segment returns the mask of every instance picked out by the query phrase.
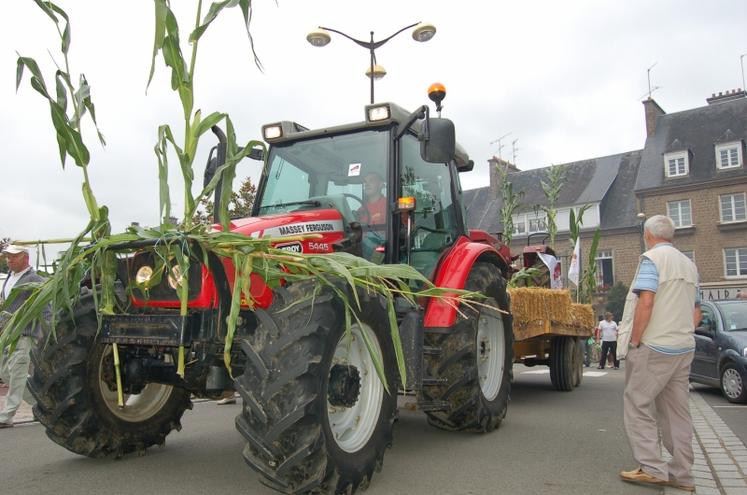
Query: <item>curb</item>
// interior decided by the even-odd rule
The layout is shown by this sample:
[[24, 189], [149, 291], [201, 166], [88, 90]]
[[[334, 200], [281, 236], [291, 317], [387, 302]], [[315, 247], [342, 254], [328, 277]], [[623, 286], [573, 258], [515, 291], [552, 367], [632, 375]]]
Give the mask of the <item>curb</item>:
[[[690, 410], [692, 417], [694, 433], [693, 438], [694, 463], [693, 472], [695, 480], [696, 493], [702, 495], [747, 495], [747, 449], [744, 444], [723, 421], [700, 394], [691, 390], [690, 397]], [[664, 495], [679, 495], [687, 492], [670, 487], [665, 487]]]

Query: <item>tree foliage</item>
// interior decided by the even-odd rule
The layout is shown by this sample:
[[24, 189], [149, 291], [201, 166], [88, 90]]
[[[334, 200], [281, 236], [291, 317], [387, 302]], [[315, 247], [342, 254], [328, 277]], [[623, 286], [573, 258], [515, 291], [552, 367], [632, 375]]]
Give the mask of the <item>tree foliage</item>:
[[629, 288], [621, 282], [616, 282], [607, 294], [607, 301], [605, 305], [605, 310], [611, 312], [614, 316], [614, 320], [617, 321], [621, 320], [627, 295]]
[[[232, 191], [228, 208], [228, 214], [230, 218], [241, 218], [250, 217], [256, 196], [256, 187], [252, 182], [249, 176], [242, 181], [238, 191]], [[214, 202], [211, 198], [206, 196], [201, 199], [199, 206], [194, 219], [194, 223], [212, 224], [214, 220]]]

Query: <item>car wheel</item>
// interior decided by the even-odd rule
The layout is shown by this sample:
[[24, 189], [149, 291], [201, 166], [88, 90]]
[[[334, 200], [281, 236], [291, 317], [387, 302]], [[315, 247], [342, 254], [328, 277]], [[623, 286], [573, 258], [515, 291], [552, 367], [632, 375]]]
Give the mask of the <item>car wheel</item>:
[[724, 395], [730, 403], [747, 403], [747, 391], [745, 388], [745, 384], [746, 380], [744, 374], [738, 370], [734, 363], [727, 363], [724, 367], [721, 373], [721, 388]]

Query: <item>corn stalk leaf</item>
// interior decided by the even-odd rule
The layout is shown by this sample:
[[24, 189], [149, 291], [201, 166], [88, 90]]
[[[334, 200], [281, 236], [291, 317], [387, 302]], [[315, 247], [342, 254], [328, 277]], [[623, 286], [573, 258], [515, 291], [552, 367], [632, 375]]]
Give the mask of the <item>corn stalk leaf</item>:
[[155, 13], [154, 17], [155, 21], [155, 28], [154, 41], [150, 71], [146, 87], [146, 93], [148, 87], [149, 87], [155, 72], [155, 63], [157, 55], [163, 48], [166, 30], [166, 25], [165, 25], [167, 13], [169, 9], [167, 0], [155, 0], [154, 3]]

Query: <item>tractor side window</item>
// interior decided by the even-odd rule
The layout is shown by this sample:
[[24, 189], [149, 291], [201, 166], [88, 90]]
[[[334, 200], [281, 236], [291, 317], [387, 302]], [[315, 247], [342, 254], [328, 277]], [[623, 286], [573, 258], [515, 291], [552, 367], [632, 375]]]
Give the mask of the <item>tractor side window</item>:
[[[451, 185], [451, 176], [448, 164], [427, 163], [420, 158], [420, 144], [414, 136], [407, 135], [402, 138], [401, 163], [401, 196], [410, 196], [415, 198], [415, 210], [412, 217], [413, 223], [411, 237], [411, 265], [426, 276], [431, 276], [443, 251], [453, 244], [458, 236], [456, 206], [453, 201]], [[406, 245], [401, 251], [403, 257], [406, 256]]]

